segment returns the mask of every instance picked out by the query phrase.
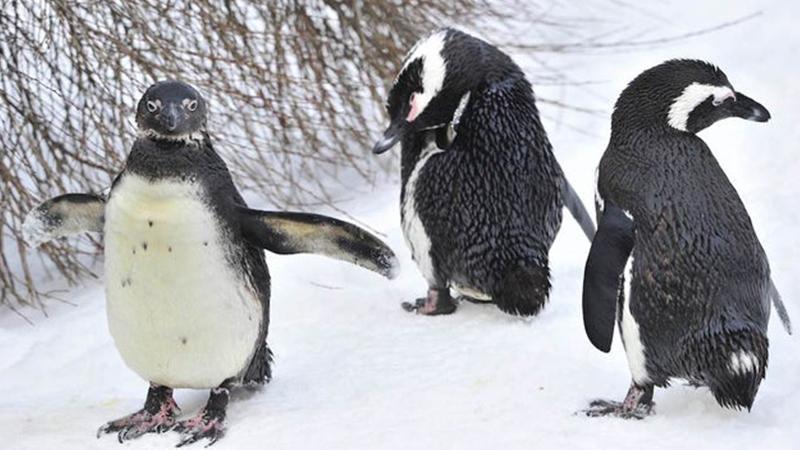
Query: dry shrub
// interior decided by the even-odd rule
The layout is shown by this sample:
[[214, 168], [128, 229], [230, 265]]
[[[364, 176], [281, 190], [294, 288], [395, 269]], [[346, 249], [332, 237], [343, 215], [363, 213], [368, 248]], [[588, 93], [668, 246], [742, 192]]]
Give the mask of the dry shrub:
[[[0, 0], [0, 180], [0, 303], [12, 308], [18, 303], [42, 307], [41, 299], [48, 294], [37, 289], [35, 274], [53, 267], [71, 282], [91, 273], [92, 261], [101, 244], [89, 237], [45, 244], [40, 251], [32, 251], [20, 240], [20, 225], [25, 213], [36, 203], [60, 192], [100, 192], [111, 183], [134, 139], [133, 111], [139, 96], [155, 79], [178, 78], [197, 86], [211, 103], [210, 130], [218, 149], [234, 171], [238, 182], [266, 202], [293, 209], [335, 203], [335, 195], [355, 180], [372, 182], [390, 160], [366, 157], [383, 116], [384, 91], [410, 45], [424, 33], [438, 26], [453, 24], [480, 29], [485, 37], [496, 37], [512, 21], [525, 27], [564, 27], [564, 20], [552, 20], [546, 13], [551, 2], [458, 0], [126, 0]], [[539, 51], [583, 50], [592, 44], [581, 41], [571, 47], [545, 39], [526, 43], [513, 36], [508, 43]]]

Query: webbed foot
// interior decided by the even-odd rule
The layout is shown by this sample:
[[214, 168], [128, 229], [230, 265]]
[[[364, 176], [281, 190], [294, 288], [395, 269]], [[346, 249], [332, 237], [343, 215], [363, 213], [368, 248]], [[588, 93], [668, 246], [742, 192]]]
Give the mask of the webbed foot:
[[426, 298], [418, 298], [414, 303], [404, 302], [401, 304], [402, 308], [408, 312], [414, 312], [425, 315], [441, 315], [452, 314], [458, 307], [450, 295], [448, 288], [441, 289], [437, 288], [430, 288]]
[[137, 438], [146, 433], [163, 433], [173, 428], [176, 423], [175, 419], [180, 411], [172, 396], [172, 389], [164, 386], [152, 385], [149, 389], [144, 408], [137, 412], [113, 421], [109, 422], [98, 429], [97, 437], [109, 433], [117, 433], [117, 438], [120, 443]]
[[652, 398], [654, 389], [652, 385], [642, 387], [632, 384], [624, 400], [621, 402], [602, 400], [596, 400], [591, 402], [588, 409], [580, 411], [589, 417], [597, 417], [612, 416], [627, 419], [635, 419], [640, 420], [650, 415], [654, 412], [654, 405]]
[[213, 445], [224, 435], [226, 410], [230, 395], [229, 387], [220, 387], [212, 390], [207, 405], [196, 416], [190, 419], [178, 422], [174, 429], [181, 434], [180, 442], [175, 446], [180, 447], [194, 443], [204, 439], [208, 439], [207, 447]]

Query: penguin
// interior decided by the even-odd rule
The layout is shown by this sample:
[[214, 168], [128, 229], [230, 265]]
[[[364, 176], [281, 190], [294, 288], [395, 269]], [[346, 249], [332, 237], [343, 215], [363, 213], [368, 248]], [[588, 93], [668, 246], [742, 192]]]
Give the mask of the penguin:
[[428, 285], [427, 296], [402, 305], [407, 311], [427, 315], [451, 314], [458, 308], [450, 293], [452, 287], [464, 300], [492, 302], [505, 313], [527, 316], [536, 314], [547, 303], [550, 287], [548, 253], [561, 224], [562, 207], [566, 205], [590, 239], [594, 232], [592, 220], [559, 166], [540, 120], [532, 88], [522, 71], [509, 56], [485, 41], [455, 29], [444, 28], [424, 37], [409, 52], [389, 92], [386, 106], [390, 124], [372, 150], [378, 155], [401, 143], [401, 185], [400, 202], [402, 230], [414, 260]]
[[[27, 241], [36, 244], [55, 238], [90, 231], [103, 233], [108, 327], [118, 350], [127, 366], [150, 384], [143, 409], [102, 426], [97, 434], [116, 433], [120, 443], [147, 433], [173, 429], [181, 433], [179, 447], [207, 438], [209, 446], [222, 437], [230, 390], [238, 386], [256, 386], [270, 381], [272, 354], [267, 342], [269, 320], [270, 278], [263, 249], [279, 254], [314, 253], [353, 263], [392, 279], [397, 271], [397, 260], [392, 251], [376, 237], [351, 224], [318, 214], [250, 210], [235, 186], [226, 164], [215, 151], [206, 129], [207, 103], [196, 89], [184, 82], [168, 80], [150, 86], [139, 101], [136, 113], [138, 133], [123, 169], [115, 179], [107, 196], [92, 194], [67, 194], [48, 200], [30, 212], [23, 227]], [[207, 405], [193, 418], [177, 421], [179, 409], [173, 398], [174, 388], [211, 389]]]
[[697, 133], [720, 120], [734, 116], [756, 122], [767, 122], [771, 115], [764, 106], [733, 88], [725, 73], [716, 66], [699, 60], [672, 59], [643, 72], [623, 90], [613, 110], [610, 142], [598, 165], [596, 203], [598, 227], [585, 265], [582, 300], [584, 327], [591, 344], [603, 352], [609, 352], [617, 320], [633, 381], [623, 403], [595, 400], [585, 412], [590, 416], [613, 415], [626, 418], [642, 418], [652, 412], [654, 387], [666, 387], [672, 378], [681, 378], [696, 386], [706, 386], [721, 407], [750, 410], [768, 364], [767, 327], [772, 299], [788, 333], [792, 333], [790, 321], [770, 275], [769, 263], [741, 198], [710, 150]]

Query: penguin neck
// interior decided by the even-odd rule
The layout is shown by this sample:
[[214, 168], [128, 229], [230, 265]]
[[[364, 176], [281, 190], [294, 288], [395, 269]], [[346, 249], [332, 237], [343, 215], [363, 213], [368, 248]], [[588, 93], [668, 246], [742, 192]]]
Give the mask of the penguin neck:
[[401, 155], [401, 178], [404, 186], [408, 179], [420, 160], [429, 152], [437, 148], [436, 135], [444, 131], [442, 130], [425, 130], [423, 131], [414, 133], [406, 137], [402, 142]]
[[459, 142], [459, 151], [465, 151], [481, 157], [498, 152], [527, 152], [531, 149], [543, 150], [550, 147], [546, 132], [541, 122], [533, 89], [521, 72], [513, 71], [502, 79], [485, 84], [476, 90], [470, 99], [469, 105], [463, 112], [456, 130]]
[[163, 134], [153, 129], [139, 129], [137, 134], [140, 139], [149, 139], [157, 143], [161, 143], [164, 145], [174, 144], [191, 145], [202, 145], [203, 142], [209, 138], [204, 128], [202, 128], [189, 133], [174, 135]]
[[184, 179], [197, 177], [201, 172], [212, 171], [219, 169], [227, 172], [226, 165], [213, 149], [207, 139], [201, 142], [193, 142], [188, 144], [182, 141], [154, 139], [148, 136], [140, 136], [134, 143], [126, 162], [126, 170], [151, 179], [174, 178]]
[[644, 165], [650, 167], [674, 167], [676, 164], [710, 156], [707, 146], [704, 141], [693, 133], [685, 132], [684, 132], [665, 125], [657, 126], [627, 127], [622, 130], [612, 130], [607, 152], [611, 158], [621, 161], [628, 161], [624, 164]]

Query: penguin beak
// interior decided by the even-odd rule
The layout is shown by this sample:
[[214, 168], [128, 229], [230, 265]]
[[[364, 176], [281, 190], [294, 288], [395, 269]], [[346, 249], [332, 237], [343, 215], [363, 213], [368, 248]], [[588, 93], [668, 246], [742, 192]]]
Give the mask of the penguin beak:
[[732, 102], [729, 108], [731, 115], [735, 117], [739, 117], [748, 120], [758, 122], [767, 122], [771, 117], [769, 111], [762, 105], [751, 98], [737, 91], [735, 95], [736, 101]]
[[399, 121], [392, 123], [383, 134], [383, 136], [374, 146], [372, 150], [373, 154], [381, 154], [391, 149], [398, 143], [409, 128], [409, 123], [404, 120], [399, 120]]
[[171, 132], [175, 131], [180, 123], [182, 119], [182, 114], [177, 105], [170, 103], [165, 107], [159, 115], [159, 121], [162, 126], [167, 130]]

